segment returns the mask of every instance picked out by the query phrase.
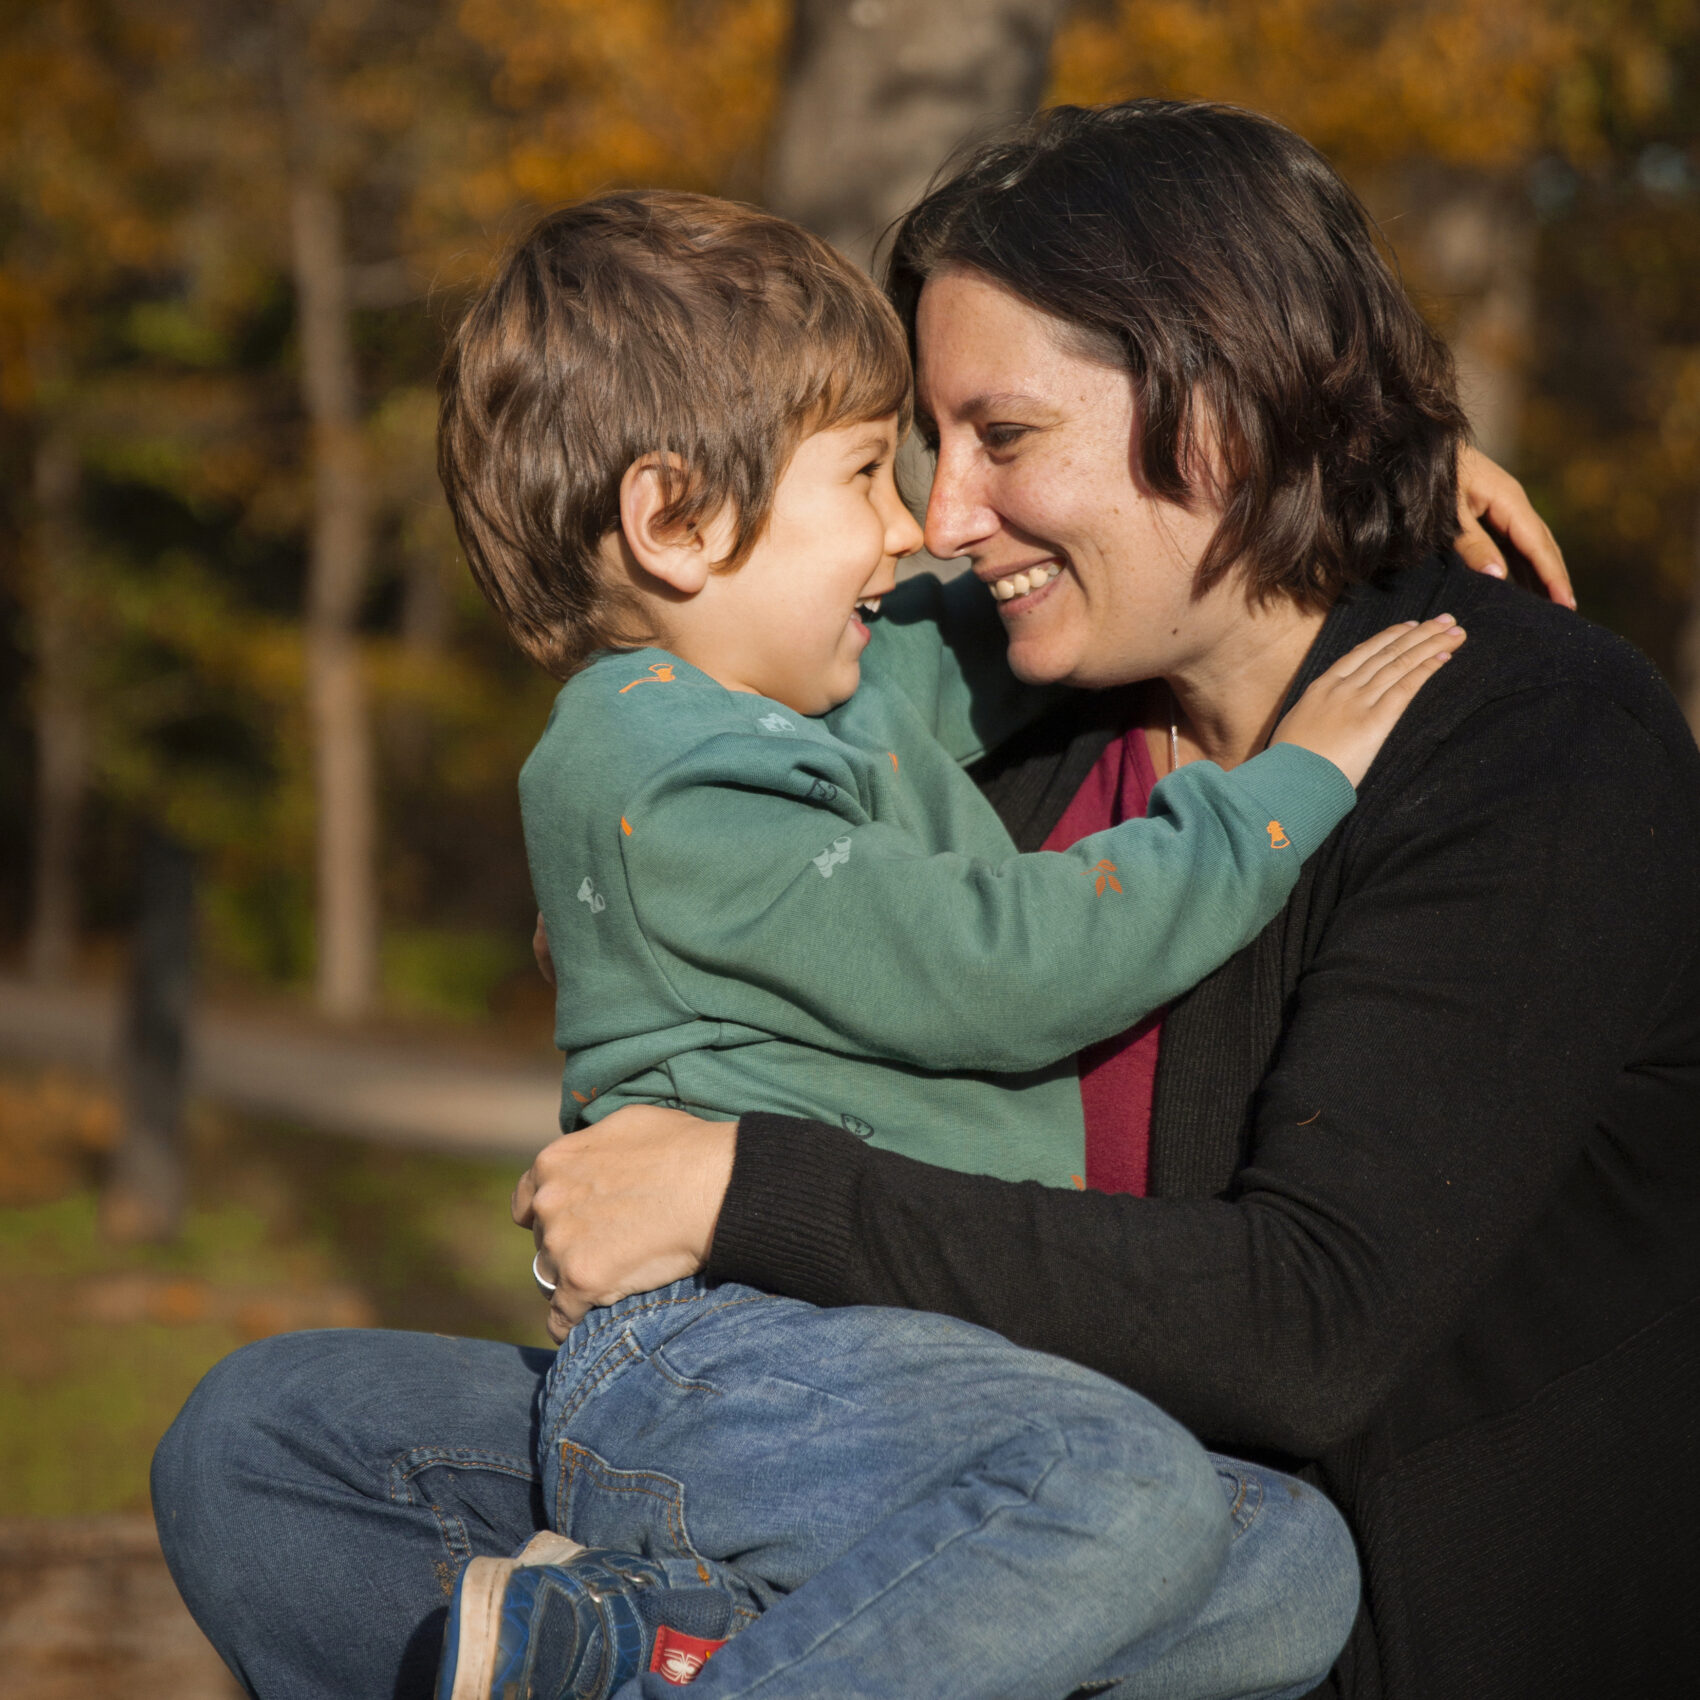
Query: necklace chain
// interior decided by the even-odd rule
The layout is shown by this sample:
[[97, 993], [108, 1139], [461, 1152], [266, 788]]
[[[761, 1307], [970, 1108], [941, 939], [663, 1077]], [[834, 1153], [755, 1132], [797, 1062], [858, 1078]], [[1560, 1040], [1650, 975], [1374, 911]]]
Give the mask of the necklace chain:
[[1168, 690], [1170, 705], [1169, 739], [1170, 773], [1176, 772], [1178, 765], [1178, 706], [1171, 686]]

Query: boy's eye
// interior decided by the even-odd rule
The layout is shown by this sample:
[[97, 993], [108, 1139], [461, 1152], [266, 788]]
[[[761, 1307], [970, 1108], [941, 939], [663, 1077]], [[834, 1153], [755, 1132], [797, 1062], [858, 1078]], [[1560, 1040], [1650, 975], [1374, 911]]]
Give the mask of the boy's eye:
[[858, 477], [864, 476], [871, 477], [877, 476], [878, 472], [883, 468], [885, 461], [881, 458], [868, 463], [860, 468], [857, 474]]

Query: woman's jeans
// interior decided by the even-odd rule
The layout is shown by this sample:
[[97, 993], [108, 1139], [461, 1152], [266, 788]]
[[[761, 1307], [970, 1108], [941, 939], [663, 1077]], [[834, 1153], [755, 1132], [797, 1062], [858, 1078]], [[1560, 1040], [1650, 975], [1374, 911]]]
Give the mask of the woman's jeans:
[[[1057, 1700], [1083, 1686], [1128, 1700], [1162, 1696], [1299, 1695], [1319, 1681], [1345, 1639], [1357, 1601], [1356, 1566], [1342, 1520], [1318, 1493], [1282, 1475], [1206, 1455], [1155, 1407], [1101, 1377], [948, 1318], [886, 1309], [815, 1310], [741, 1289], [684, 1284], [594, 1313], [569, 1339], [549, 1389], [550, 1431], [535, 1426], [551, 1353], [435, 1336], [340, 1330], [280, 1337], [243, 1349], [210, 1372], [159, 1446], [152, 1483], [163, 1548], [190, 1610], [241, 1680], [263, 1700], [395, 1700], [429, 1694], [453, 1578], [471, 1555], [510, 1555], [540, 1526], [671, 1561], [681, 1582], [708, 1576], [761, 1615], [712, 1659], [693, 1685], [704, 1699], [881, 1696]], [[622, 1695], [664, 1696], [671, 1688], [654, 1675]]]

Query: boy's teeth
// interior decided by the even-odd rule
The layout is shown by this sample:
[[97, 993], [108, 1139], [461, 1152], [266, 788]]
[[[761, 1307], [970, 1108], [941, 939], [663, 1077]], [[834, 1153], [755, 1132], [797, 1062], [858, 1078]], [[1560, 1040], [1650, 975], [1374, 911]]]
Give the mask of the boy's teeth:
[[995, 598], [1000, 601], [1006, 601], [1025, 595], [1046, 585], [1060, 573], [1061, 569], [1057, 563], [1048, 562], [1002, 578], [992, 582], [990, 588]]
[[882, 597], [876, 596], [875, 597], [860, 599], [856, 605], [859, 610], [864, 610], [872, 614], [877, 614], [881, 604]]

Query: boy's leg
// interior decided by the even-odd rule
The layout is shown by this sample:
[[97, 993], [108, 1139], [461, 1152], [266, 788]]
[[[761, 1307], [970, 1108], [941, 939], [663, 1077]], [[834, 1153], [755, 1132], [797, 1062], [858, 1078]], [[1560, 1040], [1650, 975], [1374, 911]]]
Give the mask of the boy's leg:
[[[1242, 1608], [1216, 1585], [1229, 1546], [1230, 1510], [1209, 1460], [1185, 1432], [1137, 1396], [1100, 1377], [946, 1318], [873, 1309], [824, 1312], [728, 1287], [705, 1293], [687, 1283], [596, 1315], [571, 1339], [551, 1380], [544, 1431], [546, 1496], [556, 1526], [576, 1540], [732, 1570], [752, 1594], [778, 1603], [713, 1658], [698, 1680], [704, 1695], [976, 1695], [1057, 1697], [1086, 1680], [1113, 1681], [1178, 1650], [1200, 1625], [1210, 1630], [1197, 1689], [1170, 1685], [1165, 1694], [1271, 1692], [1267, 1601]], [[628, 1692], [661, 1696], [667, 1686], [653, 1676]], [[1239, 1687], [1212, 1687], [1218, 1667]]]
[[209, 1372], [161, 1443], [154, 1461], [153, 1502], [165, 1553], [180, 1590], [203, 1630], [248, 1690], [266, 1700], [423, 1700], [433, 1689], [450, 1588], [468, 1556], [511, 1554], [544, 1523], [535, 1475], [537, 1393], [554, 1353], [481, 1341], [378, 1331], [324, 1331], [265, 1339], [232, 1355]]

